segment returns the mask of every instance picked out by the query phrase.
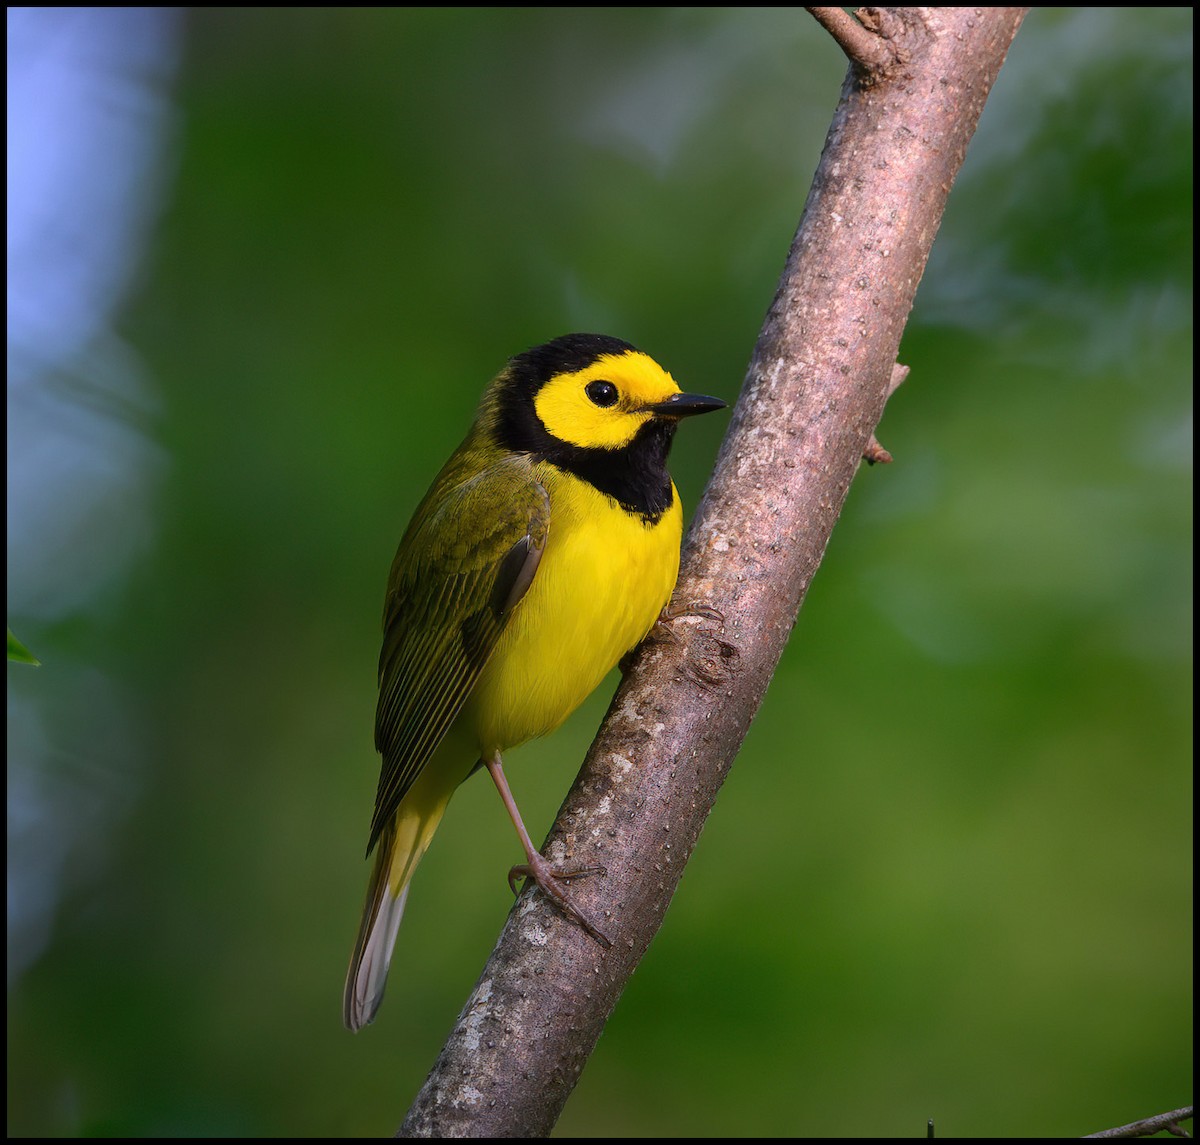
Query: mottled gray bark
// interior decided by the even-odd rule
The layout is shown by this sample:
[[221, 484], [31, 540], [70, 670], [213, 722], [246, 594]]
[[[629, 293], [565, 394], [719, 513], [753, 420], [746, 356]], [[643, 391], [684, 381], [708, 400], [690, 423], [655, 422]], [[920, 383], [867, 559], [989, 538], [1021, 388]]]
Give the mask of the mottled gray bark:
[[686, 612], [656, 629], [631, 666], [543, 852], [576, 867], [604, 866], [608, 874], [574, 883], [572, 898], [614, 942], [608, 951], [531, 889], [523, 892], [465, 1008], [399, 1133], [404, 1136], [546, 1136], [554, 1125], [627, 981], [657, 931], [696, 839], [764, 694], [889, 393], [898, 346], [946, 201], [982, 108], [1026, 9], [1014, 8], [861, 9], [857, 22], [840, 9], [812, 9], [852, 60], [840, 102], [779, 287], [760, 334], [715, 472], [689, 533], [675, 599], [677, 611], [698, 602], [720, 611], [720, 619]]

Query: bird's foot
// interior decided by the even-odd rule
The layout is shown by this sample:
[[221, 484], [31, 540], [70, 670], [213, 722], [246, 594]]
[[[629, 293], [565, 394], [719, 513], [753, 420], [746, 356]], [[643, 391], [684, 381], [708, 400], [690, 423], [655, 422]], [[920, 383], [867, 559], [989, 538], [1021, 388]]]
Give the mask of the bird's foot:
[[563, 884], [571, 879], [606, 873], [606, 868], [599, 866], [587, 867], [563, 871], [556, 868], [537, 852], [533, 852], [528, 863], [513, 866], [508, 873], [510, 889], [517, 893], [517, 880], [521, 878], [532, 878], [540, 889], [569, 917], [576, 921], [590, 936], [606, 949], [611, 948], [612, 942], [572, 903]]
[[[685, 643], [672, 626], [674, 621], [686, 618], [694, 618], [711, 621], [722, 626], [725, 620], [724, 614], [719, 610], [700, 602], [680, 602], [670, 601], [662, 610], [643, 642], [625, 654], [617, 664], [623, 676], [627, 674], [637, 653], [643, 645], [659, 640], [678, 646]], [[701, 636], [716, 637], [717, 633], [709, 629], [698, 629]]]
[[[708, 620], [723, 626], [725, 619], [724, 614], [719, 610], [701, 602], [671, 601], [663, 608], [652, 629], [653, 636], [662, 638], [677, 645], [684, 643], [673, 627], [673, 621], [684, 619]], [[699, 628], [698, 633], [703, 636], [712, 637], [718, 635], [710, 629]]]
[[701, 602], [682, 602], [670, 601], [663, 609], [656, 623], [665, 624], [673, 620], [691, 616], [708, 619], [720, 624], [724, 623], [725, 618], [723, 613], [717, 609]]

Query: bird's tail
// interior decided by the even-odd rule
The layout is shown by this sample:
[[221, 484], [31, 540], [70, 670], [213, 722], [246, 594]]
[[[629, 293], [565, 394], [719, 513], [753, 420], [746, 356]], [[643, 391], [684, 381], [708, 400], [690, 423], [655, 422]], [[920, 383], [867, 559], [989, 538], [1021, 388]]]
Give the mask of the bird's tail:
[[356, 1032], [373, 1020], [383, 997], [388, 971], [412, 876], [439, 823], [449, 798], [448, 792], [444, 798], [430, 801], [406, 799], [378, 839], [362, 918], [344, 989], [343, 1019], [347, 1028]]

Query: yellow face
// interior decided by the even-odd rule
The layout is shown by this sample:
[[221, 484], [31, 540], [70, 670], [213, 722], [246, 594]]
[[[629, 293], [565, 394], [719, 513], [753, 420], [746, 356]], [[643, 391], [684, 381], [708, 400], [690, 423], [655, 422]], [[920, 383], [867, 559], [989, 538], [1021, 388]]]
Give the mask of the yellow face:
[[546, 430], [561, 441], [584, 448], [620, 449], [630, 444], [641, 427], [654, 416], [647, 408], [681, 392], [671, 375], [645, 354], [636, 350], [617, 354], [605, 354], [580, 371], [556, 374], [534, 396], [534, 408]]

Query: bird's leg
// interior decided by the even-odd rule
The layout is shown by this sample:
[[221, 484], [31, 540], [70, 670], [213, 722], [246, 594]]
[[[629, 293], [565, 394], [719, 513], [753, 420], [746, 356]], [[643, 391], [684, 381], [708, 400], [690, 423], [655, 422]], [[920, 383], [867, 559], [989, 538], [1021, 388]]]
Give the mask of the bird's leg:
[[573, 905], [560, 881], [595, 874], [605, 874], [605, 868], [596, 866], [564, 871], [556, 868], [535, 849], [524, 825], [503, 771], [499, 752], [482, 760], [496, 787], [519, 836], [527, 858], [527, 863], [512, 867], [508, 874], [510, 888], [516, 893], [516, 880], [522, 877], [532, 878], [543, 892], [566, 914], [573, 919], [592, 937], [607, 949], [613, 944], [590, 920]]

